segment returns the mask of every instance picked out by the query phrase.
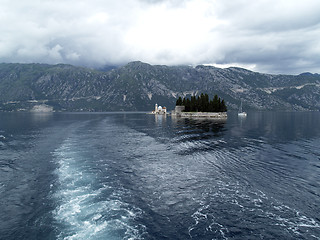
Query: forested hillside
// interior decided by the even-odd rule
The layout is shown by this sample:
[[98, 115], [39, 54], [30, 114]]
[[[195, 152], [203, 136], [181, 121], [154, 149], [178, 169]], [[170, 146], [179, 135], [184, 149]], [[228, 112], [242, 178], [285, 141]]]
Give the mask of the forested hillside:
[[229, 109], [238, 109], [241, 99], [245, 109], [266, 110], [320, 110], [320, 75], [307, 73], [296, 75], [279, 75], [263, 74], [239, 68], [230, 68], [224, 69], [207, 66], [154, 66], [140, 62], [131, 62], [124, 66], [107, 71], [103, 71], [61, 64], [56, 65], [36, 64], [10, 64], [4, 63], [0, 64], [0, 110], [5, 111], [29, 110], [36, 105], [44, 104], [52, 107], [58, 111], [134, 111], [138, 110], [151, 111], [156, 103], [167, 106], [169, 110], [174, 108], [177, 97], [189, 97], [204, 92], [212, 96], [216, 94], [224, 100]]

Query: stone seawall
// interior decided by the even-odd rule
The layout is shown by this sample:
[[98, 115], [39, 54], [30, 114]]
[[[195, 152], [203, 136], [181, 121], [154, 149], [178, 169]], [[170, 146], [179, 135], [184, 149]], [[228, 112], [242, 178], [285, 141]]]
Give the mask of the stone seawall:
[[225, 112], [183, 112], [179, 113], [172, 113], [173, 116], [181, 117], [192, 118], [206, 118], [223, 119], [227, 119], [227, 113]]

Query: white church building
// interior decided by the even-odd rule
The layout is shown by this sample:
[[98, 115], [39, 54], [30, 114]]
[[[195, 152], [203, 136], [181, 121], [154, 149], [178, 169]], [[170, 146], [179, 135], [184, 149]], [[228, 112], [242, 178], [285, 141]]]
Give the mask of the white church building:
[[166, 107], [162, 107], [157, 105], [159, 104], [155, 104], [155, 110], [151, 112], [153, 113], [151, 114], [166, 114], [167, 112], [167, 111]]

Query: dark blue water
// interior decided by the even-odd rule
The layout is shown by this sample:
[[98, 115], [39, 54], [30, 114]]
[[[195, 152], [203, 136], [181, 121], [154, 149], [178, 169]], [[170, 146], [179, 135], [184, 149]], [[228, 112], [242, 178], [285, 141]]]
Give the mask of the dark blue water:
[[176, 239], [320, 239], [320, 112], [290, 113], [251, 112], [246, 119], [238, 118], [237, 113], [229, 113], [227, 122], [183, 119], [135, 113], [80, 114], [54, 113], [45, 114], [19, 113], [0, 113], [0, 239]]

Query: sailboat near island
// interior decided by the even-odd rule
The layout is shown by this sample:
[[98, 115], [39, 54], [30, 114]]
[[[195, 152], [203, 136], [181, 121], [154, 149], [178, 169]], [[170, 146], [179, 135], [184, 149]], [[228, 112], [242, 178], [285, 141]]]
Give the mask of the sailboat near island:
[[247, 113], [246, 112], [242, 110], [242, 99], [241, 102], [240, 107], [238, 112], [238, 116], [242, 117], [246, 117], [247, 115]]

